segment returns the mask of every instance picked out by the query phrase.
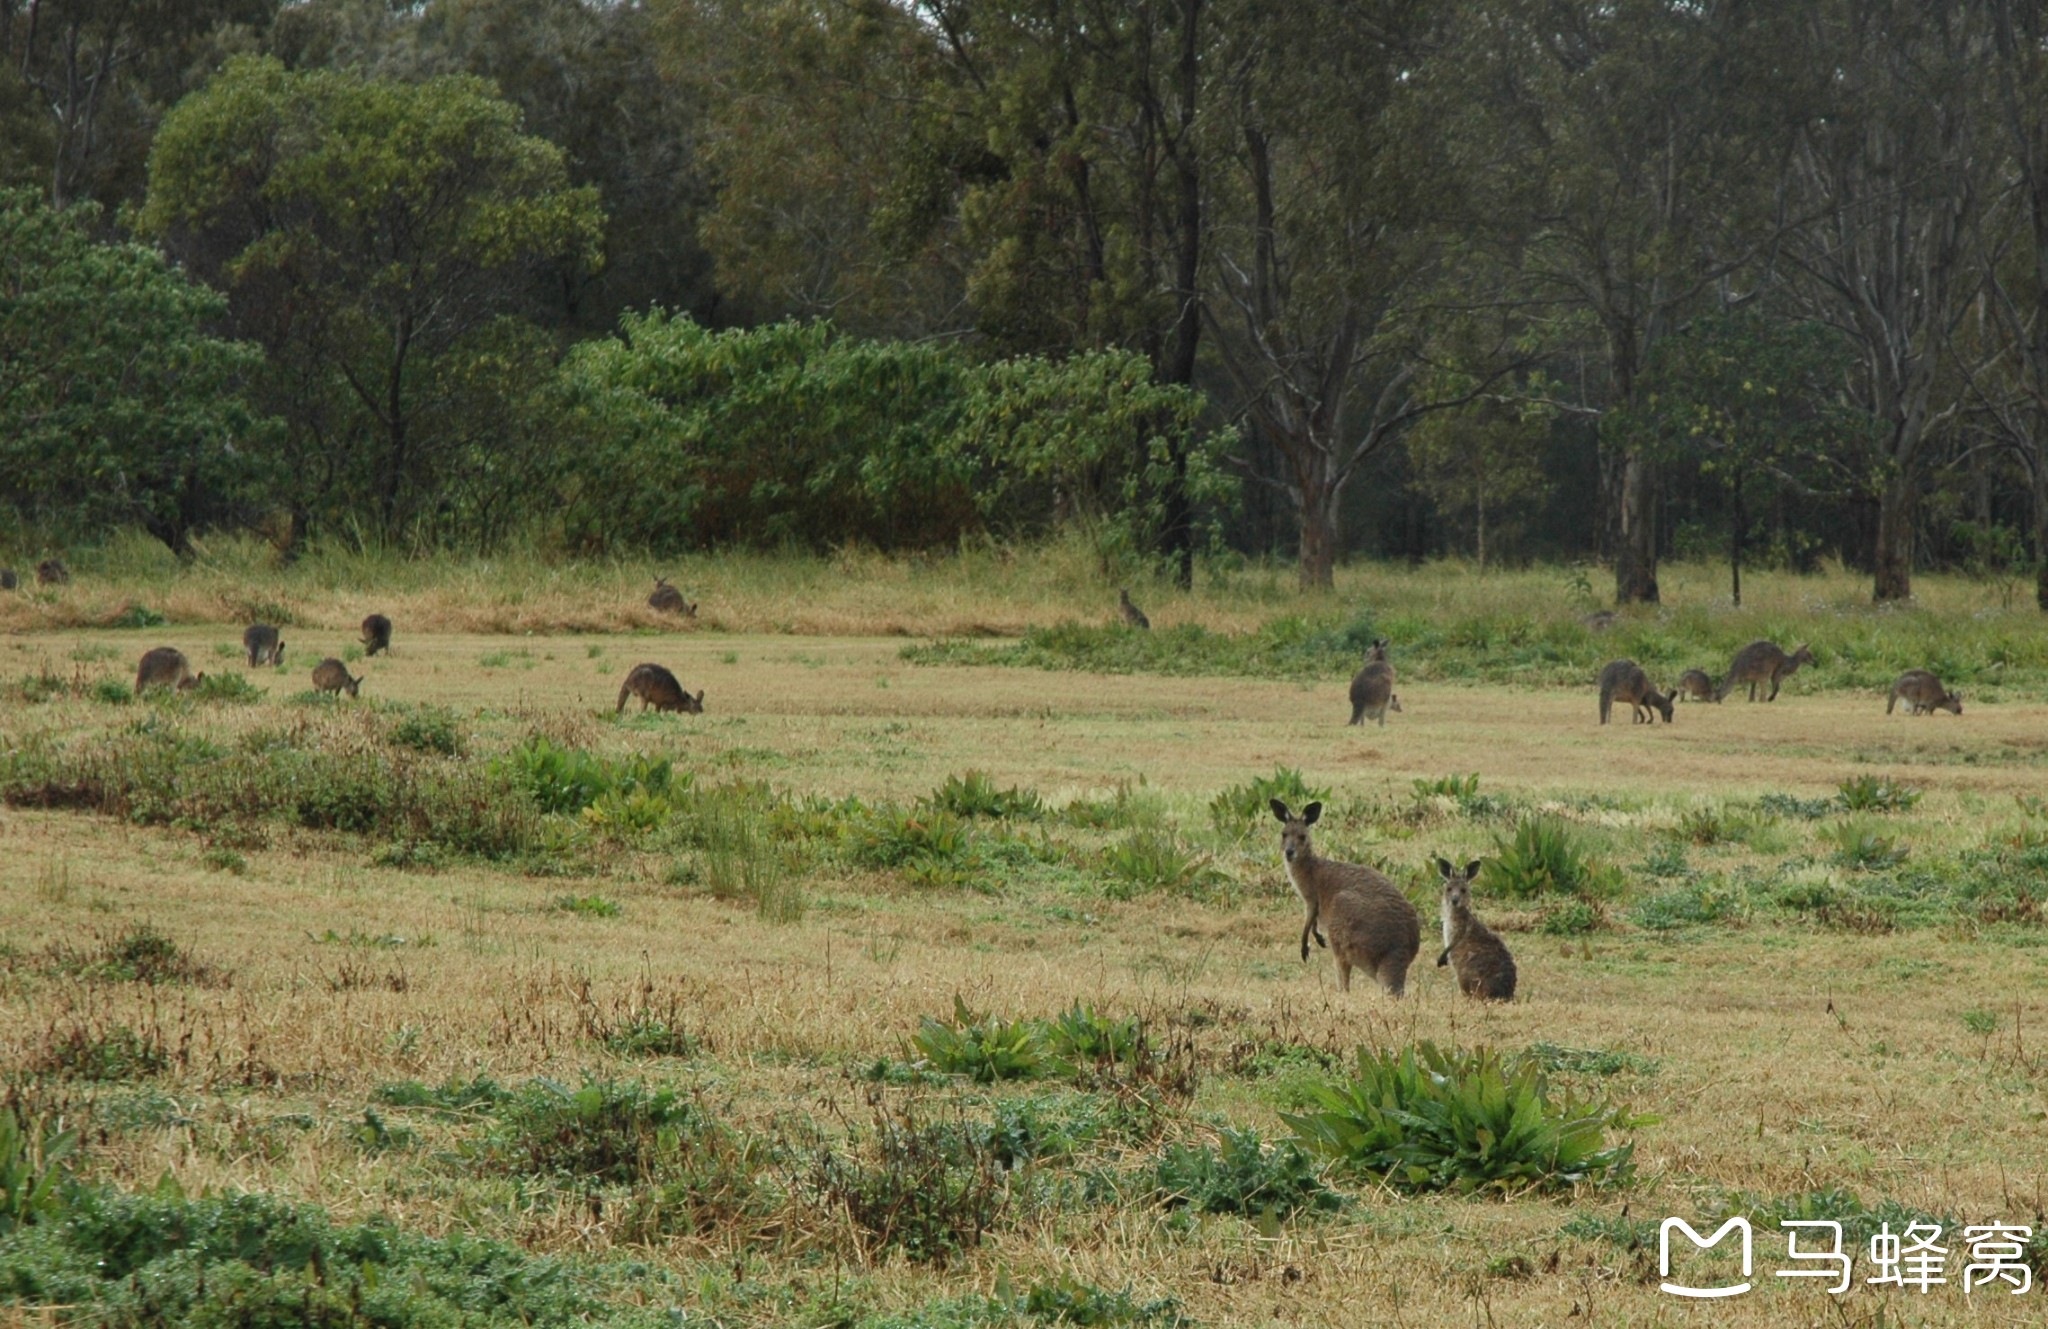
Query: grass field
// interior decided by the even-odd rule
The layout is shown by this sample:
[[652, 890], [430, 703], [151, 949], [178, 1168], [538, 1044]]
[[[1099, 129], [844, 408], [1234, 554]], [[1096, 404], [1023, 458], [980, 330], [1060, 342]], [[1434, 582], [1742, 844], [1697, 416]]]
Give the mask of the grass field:
[[[1917, 619], [1864, 612], [1848, 578], [1758, 583], [1741, 614], [1711, 605], [1707, 571], [1664, 578], [1677, 619], [1624, 622], [1682, 652], [1776, 622], [1818, 642], [1891, 641], [1897, 623], [1956, 644], [1967, 713], [1907, 719], [1840, 661], [1792, 679], [1775, 705], [1681, 706], [1672, 726], [1597, 725], [1592, 687], [1503, 683], [1445, 643], [1399, 685], [1406, 710], [1383, 728], [1347, 729], [1342, 672], [1102, 671], [919, 649], [923, 638], [1108, 617], [1099, 582], [972, 567], [682, 570], [704, 620], [655, 633], [638, 568], [517, 580], [501, 605], [474, 569], [380, 595], [208, 569], [184, 579], [130, 568], [0, 608], [0, 1052], [7, 1103], [36, 1126], [79, 1131], [70, 1222], [0, 1220], [0, 1294], [27, 1316], [142, 1324], [188, 1312], [221, 1323], [432, 1323], [1010, 1324], [2039, 1323], [2039, 1296], [1962, 1290], [1962, 1224], [2031, 1223], [2048, 1207], [2048, 706], [2039, 623], [1981, 586], [1933, 582]], [[1603, 1102], [1606, 1142], [1635, 1147], [1626, 1183], [1454, 1194], [1402, 1186], [1289, 1143], [1318, 1086], [1341, 1084], [1357, 1053], [1427, 1042], [1542, 1067], [1553, 1099]], [[1394, 619], [1531, 620], [1533, 636], [1576, 652], [1581, 602], [1559, 573], [1356, 572], [1330, 601], [1300, 601], [1253, 569], [1197, 597], [1148, 604], [1158, 628], [1249, 635], [1279, 616]], [[1326, 801], [1319, 848], [1383, 866], [1426, 915], [1407, 999], [1337, 987], [1327, 954], [1297, 959], [1300, 906], [1283, 874], [1260, 780]], [[1488, 857], [1541, 830], [1563, 844], [1542, 874], [1479, 878], [1479, 907], [1517, 954], [1522, 992], [1511, 1006], [1474, 1004], [1435, 966], [1433, 855]], [[1845, 1218], [1852, 1241], [1919, 1215], [1945, 1223], [1950, 1283], [1925, 1294], [1857, 1287], [1843, 1297], [1785, 1278], [1779, 1217]], [[1657, 1221], [1753, 1218], [1757, 1290], [1704, 1309], [1658, 1291]], [[305, 672], [373, 606], [401, 625], [353, 703], [309, 697]], [[247, 684], [204, 699], [130, 700], [135, 656], [159, 643]], [[620, 678], [652, 659], [707, 693], [705, 716], [611, 715]], [[244, 599], [286, 611], [289, 671], [248, 670], [234, 657]], [[89, 627], [134, 602], [171, 619], [143, 630]], [[1092, 1044], [1047, 1031], [1078, 1004]], [[255, 1217], [219, 1207], [243, 1191], [275, 1198]]]

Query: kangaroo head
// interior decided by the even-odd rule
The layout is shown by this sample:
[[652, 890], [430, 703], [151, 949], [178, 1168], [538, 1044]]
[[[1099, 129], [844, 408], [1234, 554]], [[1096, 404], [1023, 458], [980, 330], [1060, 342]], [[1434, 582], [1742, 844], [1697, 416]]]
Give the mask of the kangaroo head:
[[683, 693], [684, 709], [687, 713], [701, 714], [704, 710], [703, 702], [704, 698], [704, 691], [700, 690], [694, 697], [686, 692]]
[[1471, 860], [1461, 870], [1441, 857], [1436, 857], [1433, 862], [1443, 880], [1442, 897], [1445, 905], [1455, 912], [1463, 912], [1469, 908], [1470, 884], [1482, 867], [1484, 860]]
[[684, 606], [684, 613], [686, 617], [696, 617], [698, 605], [697, 602], [686, 602]]
[[1962, 695], [1959, 691], [1947, 694], [1941, 703], [1942, 707], [1949, 710], [1954, 714], [1960, 716], [1962, 712]]
[[206, 675], [202, 672], [197, 674], [189, 674], [177, 684], [179, 690], [191, 690], [196, 688], [204, 682]]
[[1394, 713], [1403, 713], [1403, 708], [1397, 694], [1390, 694], [1387, 709]]
[[1384, 662], [1387, 658], [1387, 652], [1390, 645], [1390, 639], [1380, 637], [1373, 642], [1367, 652], [1367, 662]]
[[1796, 648], [1791, 657], [1792, 664], [1800, 665], [1811, 664], [1815, 663], [1815, 657], [1808, 644], [1802, 643]]
[[1308, 828], [1319, 819], [1322, 808], [1320, 801], [1308, 803], [1299, 816], [1294, 815], [1283, 800], [1275, 798], [1270, 801], [1271, 810], [1283, 826], [1281, 846], [1284, 860], [1290, 863], [1300, 859], [1313, 858], [1313, 852]]
[[1674, 696], [1665, 696], [1653, 703], [1666, 723], [1671, 723], [1674, 718]]

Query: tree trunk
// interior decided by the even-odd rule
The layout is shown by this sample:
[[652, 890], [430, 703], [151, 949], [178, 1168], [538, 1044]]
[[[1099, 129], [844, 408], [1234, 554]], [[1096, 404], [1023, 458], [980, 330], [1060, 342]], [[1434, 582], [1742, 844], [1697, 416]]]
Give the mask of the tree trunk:
[[1339, 523], [1336, 494], [1321, 497], [1304, 494], [1300, 511], [1299, 584], [1303, 590], [1332, 589], [1334, 582], [1334, 563], [1339, 544]]
[[1732, 586], [1732, 604], [1739, 609], [1741, 602], [1741, 575], [1743, 548], [1746, 531], [1746, 510], [1744, 505], [1741, 474], [1738, 467], [1732, 486], [1731, 576]]
[[1888, 481], [1880, 497], [1876, 536], [1873, 548], [1874, 600], [1878, 602], [1905, 601], [1912, 597], [1911, 577], [1914, 552], [1914, 525], [1917, 503], [1916, 487], [1910, 477], [1896, 476]]
[[2048, 458], [2038, 458], [2033, 469], [2034, 493], [2033, 509], [2035, 532], [2035, 556], [2037, 567], [2037, 584], [2036, 589], [2037, 607], [2048, 613]]
[[1637, 452], [1623, 459], [1618, 509], [1618, 538], [1616, 552], [1616, 605], [1660, 602], [1657, 580], [1656, 499], [1657, 490], [1654, 463]]

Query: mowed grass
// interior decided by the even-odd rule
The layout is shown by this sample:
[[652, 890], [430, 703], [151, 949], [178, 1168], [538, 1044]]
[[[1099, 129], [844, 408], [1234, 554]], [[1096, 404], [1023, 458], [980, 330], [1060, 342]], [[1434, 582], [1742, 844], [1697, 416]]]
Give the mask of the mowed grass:
[[[306, 670], [353, 635], [340, 611], [289, 632], [291, 670], [248, 670], [223, 654], [236, 622], [17, 633], [0, 644], [0, 753], [204, 741], [194, 754], [298, 754], [479, 778], [535, 736], [619, 770], [666, 761], [686, 790], [540, 816], [505, 862], [228, 810], [105, 815], [14, 806], [0, 818], [0, 1064], [19, 1108], [86, 1129], [81, 1175], [132, 1190], [261, 1191], [432, 1236], [466, 1232], [612, 1271], [621, 1315], [639, 1300], [732, 1324], [1037, 1324], [1079, 1305], [1100, 1322], [1250, 1324], [1653, 1322], [1683, 1313], [1657, 1286], [1654, 1221], [1751, 1209], [1758, 1218], [1758, 1291], [1713, 1309], [1714, 1324], [1998, 1320], [2013, 1313], [1962, 1291], [1959, 1229], [1947, 1286], [1924, 1297], [1857, 1289], [1839, 1302], [1804, 1281], [1772, 1279], [1784, 1248], [1763, 1210], [1826, 1189], [1961, 1223], [2036, 1222], [2048, 1169], [2048, 933], [2042, 919], [2048, 705], [2021, 697], [1936, 717], [1884, 716], [1882, 697], [1790, 681], [1775, 705], [1680, 706], [1675, 725], [1598, 727], [1594, 692], [1408, 683], [1386, 728], [1348, 729], [1342, 684], [910, 665], [894, 636], [399, 633], [393, 655], [365, 661], [359, 702], [307, 700]], [[1249, 1127], [1270, 1144], [1332, 1061], [1422, 1041], [1535, 1055], [1567, 1087], [1660, 1119], [1635, 1128], [1632, 1188], [1502, 1200], [1404, 1196], [1334, 1167], [1335, 1210], [1195, 1213], [1156, 1192], [1153, 1160]], [[1219, 821], [1211, 802], [1280, 766], [1328, 793], [1321, 847], [1384, 866], [1426, 912], [1408, 1000], [1337, 988], [1326, 952], [1298, 962], [1299, 913], [1269, 820]], [[451, 1107], [440, 1086], [585, 1082], [672, 1088], [758, 1153], [705, 1148], [772, 1194], [736, 1199], [700, 1158], [678, 1192], [507, 1162], [516, 1109], [486, 1097]], [[1007, 1205], [982, 1237], [936, 1262], [877, 1238], [824, 1163], [935, 1127], [1020, 1119], [1063, 1121], [1087, 1141], [992, 1173]], [[1435, 966], [1429, 856], [1487, 856], [1529, 818], [1559, 821], [1614, 882], [1592, 900], [1504, 899], [1481, 874], [1478, 905], [1516, 950], [1522, 991], [1512, 1006], [1470, 1003]], [[975, 1012], [1048, 1019], [1075, 1005], [1142, 1019], [1164, 1065], [1152, 1079], [984, 1084], [919, 1072], [909, 1040], [958, 1001]], [[927, 835], [934, 791], [965, 772], [1036, 796], [1044, 811], [958, 819], [970, 851], [924, 848], [895, 862], [854, 841], [872, 824]], [[177, 644], [202, 668], [249, 678], [255, 702], [128, 702], [107, 688], [152, 644]], [[707, 693], [704, 716], [611, 715], [624, 672], [651, 659]], [[146, 923], [192, 958], [203, 981], [133, 983], [99, 961]], [[1899, 811], [1841, 807], [1841, 785], [1867, 776], [1919, 794]], [[33, 703], [14, 681], [47, 673], [63, 686]]]

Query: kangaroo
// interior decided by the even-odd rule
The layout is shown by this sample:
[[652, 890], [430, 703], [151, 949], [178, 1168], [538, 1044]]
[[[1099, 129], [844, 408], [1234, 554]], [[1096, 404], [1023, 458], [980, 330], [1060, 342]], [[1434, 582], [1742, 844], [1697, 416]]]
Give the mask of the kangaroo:
[[264, 624], [253, 624], [243, 633], [243, 643], [251, 668], [267, 663], [279, 667], [283, 666], [284, 644], [277, 628]]
[[1735, 655], [1727, 675], [1716, 690], [1715, 701], [1723, 700], [1739, 684], [1748, 683], [1750, 702], [1758, 701], [1758, 688], [1767, 681], [1770, 685], [1768, 695], [1761, 699], [1767, 702], [1775, 700], [1783, 680], [1798, 670], [1802, 665], [1813, 663], [1815, 658], [1807, 645], [1802, 644], [1789, 656], [1772, 641], [1759, 640], [1744, 647]]
[[1129, 627], [1141, 630], [1149, 630], [1150, 626], [1149, 618], [1130, 600], [1127, 587], [1120, 590], [1120, 607], [1123, 620]]
[[65, 563], [59, 558], [50, 558], [39, 563], [36, 570], [38, 583], [42, 585], [61, 585], [69, 582], [71, 575]]
[[1470, 906], [1471, 881], [1481, 868], [1481, 860], [1470, 861], [1461, 871], [1439, 856], [1434, 861], [1443, 879], [1441, 917], [1444, 948], [1437, 962], [1438, 966], [1452, 965], [1461, 990], [1468, 996], [1490, 1001], [1510, 1001], [1513, 997], [1518, 974], [1510, 952], [1497, 935], [1475, 917]]
[[1588, 628], [1593, 631], [1603, 631], [1613, 626], [1618, 621], [1619, 615], [1614, 610], [1601, 610], [1589, 614], [1583, 617], [1581, 621]]
[[1677, 699], [1699, 702], [1719, 702], [1715, 686], [1710, 676], [1700, 669], [1691, 669], [1682, 674], [1677, 684]]
[[1894, 684], [1888, 698], [1886, 713], [1891, 714], [1898, 700], [1903, 698], [1909, 702], [1909, 714], [1918, 715], [1945, 709], [1958, 716], [1962, 714], [1962, 694], [1947, 691], [1936, 676], [1928, 670], [1912, 669], [1901, 674]]
[[1374, 718], [1383, 728], [1387, 712], [1401, 712], [1393, 693], [1395, 672], [1387, 661], [1388, 639], [1382, 638], [1375, 641], [1366, 654], [1364, 664], [1351, 682], [1349, 695], [1352, 706], [1351, 725], [1360, 725], [1368, 717]]
[[0, 590], [11, 591], [18, 589], [19, 581], [16, 571], [11, 567], [0, 566]]
[[187, 657], [179, 650], [169, 647], [159, 647], [146, 652], [140, 659], [134, 692], [139, 695], [148, 687], [159, 686], [184, 691], [194, 688], [205, 679], [204, 673], [194, 674]]
[[312, 678], [316, 691], [344, 693], [351, 697], [357, 697], [362, 677], [351, 677], [342, 661], [331, 657], [321, 661], [312, 671]]
[[362, 620], [360, 640], [365, 647], [367, 655], [373, 656], [380, 651], [389, 652], [393, 625], [387, 616], [373, 613]]
[[673, 673], [658, 664], [642, 663], [630, 671], [620, 691], [615, 714], [622, 712], [629, 695], [641, 699], [643, 713], [650, 707], [658, 711], [674, 711], [691, 714], [702, 714], [704, 693], [701, 689], [693, 696], [683, 688]]
[[697, 603], [686, 601], [681, 593], [663, 578], [657, 578], [655, 589], [650, 595], [647, 602], [650, 607], [658, 611], [678, 614], [685, 617], [696, 617]]
[[[1320, 818], [1321, 803], [1312, 801], [1297, 818], [1284, 801], [1272, 798], [1270, 807], [1283, 826], [1281, 845], [1289, 876], [1305, 906], [1305, 920], [1301, 935], [1301, 957], [1307, 961], [1311, 937], [1330, 948], [1337, 964], [1340, 988], [1348, 992], [1353, 968], [1361, 968], [1373, 974], [1391, 996], [1402, 997], [1408, 969], [1419, 952], [1420, 926], [1417, 911], [1386, 876], [1370, 867], [1316, 857], [1308, 828]], [[1327, 926], [1328, 942], [1317, 929], [1319, 921]]]
[[1673, 721], [1674, 697], [1657, 692], [1640, 666], [1631, 660], [1624, 659], [1610, 662], [1603, 669], [1599, 677], [1599, 705], [1600, 723], [1604, 725], [1609, 722], [1612, 705], [1616, 700], [1631, 703], [1634, 722], [1655, 724], [1655, 714], [1661, 714], [1667, 724]]

